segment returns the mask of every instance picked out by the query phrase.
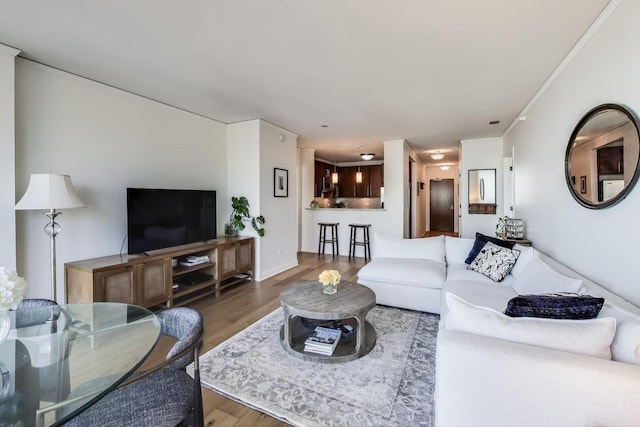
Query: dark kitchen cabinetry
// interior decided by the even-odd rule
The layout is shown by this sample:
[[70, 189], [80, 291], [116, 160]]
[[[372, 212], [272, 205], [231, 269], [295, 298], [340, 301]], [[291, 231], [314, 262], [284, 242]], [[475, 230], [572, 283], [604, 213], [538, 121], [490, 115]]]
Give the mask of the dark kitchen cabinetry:
[[[384, 165], [378, 165], [356, 166], [340, 167], [336, 168], [338, 175], [338, 185], [331, 185], [332, 174], [334, 170], [333, 165], [316, 160], [315, 165], [314, 197], [366, 198], [368, 197], [377, 198], [381, 197], [380, 188], [384, 186]], [[362, 183], [356, 183], [356, 176], [358, 171], [362, 173]]]
[[319, 161], [315, 161], [314, 197], [323, 197], [325, 196], [330, 197], [332, 192], [331, 183], [331, 174], [333, 170], [333, 165]]
[[373, 197], [377, 198], [381, 197], [380, 189], [384, 186], [384, 165], [374, 165], [369, 167], [369, 197]]
[[597, 157], [598, 175], [618, 175], [624, 173], [624, 162], [623, 145], [607, 147], [597, 149]]

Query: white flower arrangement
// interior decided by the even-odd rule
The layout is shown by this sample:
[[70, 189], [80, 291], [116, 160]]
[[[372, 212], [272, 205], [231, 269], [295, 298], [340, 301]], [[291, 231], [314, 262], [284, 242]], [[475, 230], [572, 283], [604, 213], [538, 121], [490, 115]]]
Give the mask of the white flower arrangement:
[[331, 284], [336, 285], [340, 283], [341, 277], [340, 273], [336, 270], [324, 270], [319, 276], [319, 281], [324, 285], [326, 285]]
[[0, 267], [0, 311], [4, 311], [10, 309], [16, 309], [18, 305], [23, 299], [27, 289], [27, 283], [24, 278], [17, 275], [17, 272], [9, 270], [4, 267]]

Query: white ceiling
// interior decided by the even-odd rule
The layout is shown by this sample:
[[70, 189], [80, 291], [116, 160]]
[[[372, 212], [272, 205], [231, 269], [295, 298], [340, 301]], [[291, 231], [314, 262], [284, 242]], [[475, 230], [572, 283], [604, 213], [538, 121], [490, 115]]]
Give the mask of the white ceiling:
[[[448, 154], [440, 163], [456, 160], [459, 139], [500, 136], [607, 4], [608, 0], [199, 0], [182, 1], [168, 0], [0, 0], [0, 43], [20, 49], [23, 57], [227, 123], [260, 118], [299, 134], [299, 147], [317, 147], [317, 156], [340, 161], [356, 161], [360, 152], [373, 152], [382, 157], [382, 141], [404, 139], [426, 161], [425, 151], [440, 149]], [[491, 120], [501, 120], [498, 125], [488, 125]]]

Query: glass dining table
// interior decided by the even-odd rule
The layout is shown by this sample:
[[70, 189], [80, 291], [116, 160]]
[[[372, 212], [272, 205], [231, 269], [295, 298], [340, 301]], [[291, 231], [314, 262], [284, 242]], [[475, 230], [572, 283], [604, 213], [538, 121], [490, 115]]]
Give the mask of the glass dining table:
[[11, 329], [7, 337], [0, 345], [0, 374], [2, 381], [0, 393], [0, 425], [48, 426], [62, 424], [97, 401], [119, 385], [139, 367], [153, 350], [160, 334], [160, 324], [153, 312], [141, 307], [119, 303], [84, 303], [10, 311]]

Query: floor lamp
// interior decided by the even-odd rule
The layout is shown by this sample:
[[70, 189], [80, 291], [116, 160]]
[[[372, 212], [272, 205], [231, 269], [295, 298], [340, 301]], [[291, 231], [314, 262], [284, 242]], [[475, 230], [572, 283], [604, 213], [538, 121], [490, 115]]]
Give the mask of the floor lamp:
[[52, 300], [57, 301], [56, 259], [55, 239], [60, 230], [60, 226], [55, 221], [56, 217], [61, 213], [56, 210], [85, 207], [86, 206], [80, 199], [75, 192], [69, 175], [45, 174], [31, 174], [29, 185], [25, 193], [15, 207], [16, 210], [42, 210], [46, 209], [49, 211], [44, 213], [51, 221], [43, 228], [50, 238], [50, 260], [52, 295]]

